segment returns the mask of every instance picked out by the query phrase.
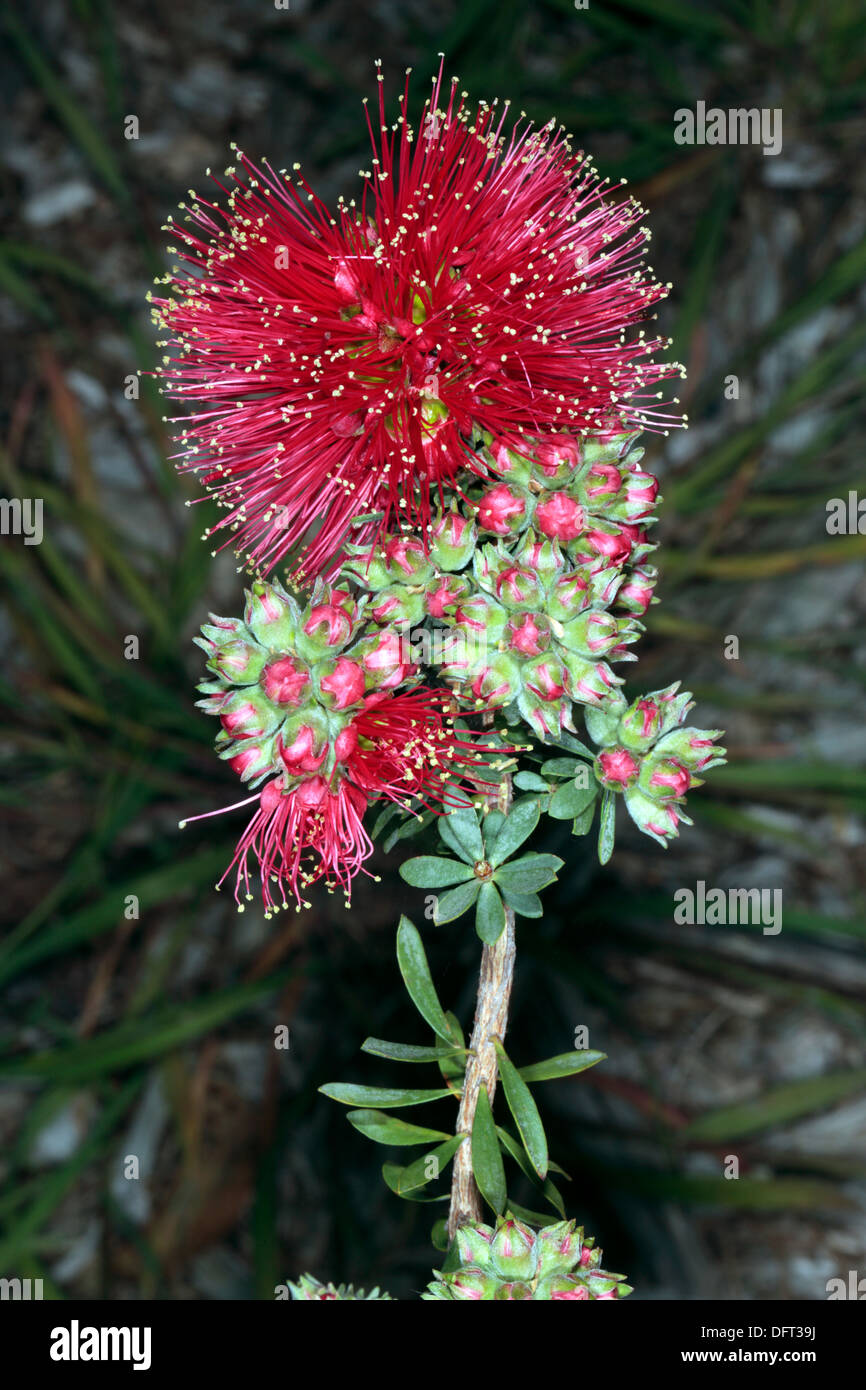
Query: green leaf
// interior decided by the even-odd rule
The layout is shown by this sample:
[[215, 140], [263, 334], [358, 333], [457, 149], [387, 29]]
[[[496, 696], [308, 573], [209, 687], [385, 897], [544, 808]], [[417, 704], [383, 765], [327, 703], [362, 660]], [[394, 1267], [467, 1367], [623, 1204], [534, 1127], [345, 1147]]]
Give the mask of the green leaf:
[[552, 776], [562, 778], [573, 779], [578, 767], [586, 765], [573, 758], [557, 758], [548, 760], [541, 765], [541, 771], [543, 775], [548, 777]]
[[543, 917], [543, 906], [540, 898], [534, 893], [515, 893], [502, 887], [502, 895], [505, 903], [516, 915], [536, 919]]
[[455, 919], [467, 911], [473, 904], [478, 894], [481, 885], [479, 880], [473, 876], [472, 880], [439, 896], [435, 907], [433, 920], [438, 925]]
[[447, 1222], [446, 1218], [440, 1218], [432, 1227], [430, 1239], [434, 1249], [440, 1252], [446, 1252], [450, 1244], [450, 1240], [448, 1235]]
[[606, 788], [601, 801], [601, 809], [599, 825], [598, 855], [600, 864], [605, 865], [610, 859], [614, 849], [616, 809], [615, 794]]
[[[519, 1141], [507, 1130], [497, 1125], [497, 1132], [501, 1147], [512, 1157], [526, 1177], [537, 1187], [560, 1215], [565, 1219], [566, 1214], [564, 1201], [559, 1191], [550, 1178], [540, 1179]], [[556, 1165], [550, 1164], [550, 1169]]]
[[787, 1083], [748, 1101], [725, 1107], [698, 1118], [679, 1132], [679, 1138], [712, 1142], [737, 1139], [799, 1119], [866, 1088], [866, 1067], [853, 1070], [828, 1074]]
[[551, 739], [550, 742], [557, 746], [577, 755], [582, 756], [594, 761], [596, 754], [578, 739], [561, 730], [556, 739]]
[[435, 856], [420, 856], [404, 862], [399, 869], [400, 876], [410, 885], [421, 888], [435, 887], [464, 882], [473, 876], [472, 866], [448, 858]]
[[572, 827], [572, 835], [579, 836], [587, 834], [592, 826], [595, 814], [596, 804], [595, 798], [581, 814], [575, 817]]
[[421, 1015], [439, 1037], [450, 1044], [454, 1041], [435, 989], [420, 934], [411, 922], [404, 915], [400, 921], [397, 934], [397, 952], [398, 964], [409, 995]]
[[375, 1142], [395, 1146], [404, 1147], [440, 1141], [449, 1138], [446, 1132], [412, 1124], [369, 1108], [350, 1111], [346, 1118], [358, 1131]]
[[598, 793], [598, 784], [594, 778], [589, 778], [588, 787], [579, 787], [573, 782], [567, 782], [558, 787], [551, 798], [548, 814], [554, 819], [567, 820], [579, 815], [593, 804]]
[[402, 840], [414, 837], [433, 820], [433, 812], [424, 812], [417, 815], [412, 815], [401, 821], [399, 825], [389, 833], [383, 842], [383, 847], [386, 853], [390, 853], [396, 843]]
[[540, 815], [540, 808], [536, 798], [523, 798], [514, 804], [508, 813], [504, 822], [490, 845], [487, 855], [488, 861], [495, 867], [511, 856], [531, 834], [537, 825]]
[[472, 807], [458, 809], [439, 819], [440, 836], [450, 844], [448, 836], [453, 836], [452, 848], [468, 863], [474, 863], [484, 859], [484, 848], [477, 813]]
[[494, 879], [502, 888], [522, 895], [533, 893], [555, 881], [557, 872], [563, 866], [563, 861], [554, 855], [537, 853], [532, 853], [517, 860], [506, 864], [496, 870]]
[[528, 1225], [543, 1227], [551, 1224], [549, 1215], [536, 1212], [509, 1200], [507, 1214]]
[[454, 1048], [439, 1060], [439, 1069], [446, 1082], [455, 1083], [458, 1090], [462, 1089], [462, 1080], [468, 1060], [468, 1054], [462, 1029], [455, 1015], [449, 1011], [445, 1016], [450, 1030]]
[[462, 1050], [452, 1047], [418, 1046], [392, 1042], [370, 1037], [361, 1045], [361, 1050], [369, 1054], [379, 1056], [390, 1060], [416, 1063], [431, 1062], [458, 1054]]
[[589, 1050], [567, 1052], [519, 1069], [519, 1074], [524, 1081], [533, 1083], [562, 1077], [579, 1073], [605, 1059], [607, 1054]]
[[537, 773], [529, 771], [521, 771], [514, 775], [513, 781], [515, 786], [522, 790], [546, 793], [549, 791], [548, 784]]
[[545, 1179], [548, 1171], [548, 1150], [547, 1141], [537, 1107], [526, 1083], [508, 1057], [501, 1042], [494, 1037], [494, 1045], [499, 1065], [499, 1073], [506, 1098], [528, 1157], [539, 1177]]
[[[403, 1167], [387, 1163], [383, 1167], [383, 1176], [389, 1188], [399, 1196], [407, 1197], [441, 1176], [442, 1171], [450, 1162], [465, 1136], [459, 1135], [450, 1137], [435, 1149]], [[436, 1168], [434, 1172], [430, 1172], [430, 1159], [435, 1160]]]
[[485, 845], [490, 845], [494, 839], [505, 820], [504, 813], [496, 809], [491, 809], [485, 814], [482, 824], [482, 834]]
[[482, 885], [478, 898], [475, 926], [476, 932], [480, 939], [487, 944], [495, 943], [506, 926], [506, 918], [503, 903], [498, 890], [492, 882], [488, 881]]
[[408, 1089], [380, 1088], [344, 1083], [327, 1083], [319, 1088], [320, 1092], [330, 1098], [341, 1103], [363, 1108], [385, 1108], [417, 1105], [444, 1098], [454, 1094], [450, 1089]]
[[486, 1087], [480, 1085], [471, 1138], [472, 1170], [482, 1196], [498, 1215], [503, 1212], [507, 1199], [506, 1179], [500, 1148]]

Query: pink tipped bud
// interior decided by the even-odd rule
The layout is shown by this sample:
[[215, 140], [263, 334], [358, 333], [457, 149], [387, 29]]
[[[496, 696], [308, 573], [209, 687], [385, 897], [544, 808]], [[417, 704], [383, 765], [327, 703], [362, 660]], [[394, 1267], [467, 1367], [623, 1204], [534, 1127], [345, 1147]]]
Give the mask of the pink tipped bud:
[[[352, 633], [354, 622], [353, 614], [339, 603], [332, 602], [316, 605], [311, 608], [309, 617], [303, 626], [304, 633], [323, 649], [330, 647], [341, 647], [348, 641]], [[335, 594], [335, 599], [340, 596]]]
[[608, 501], [618, 494], [621, 484], [621, 474], [615, 464], [600, 462], [594, 463], [588, 474], [584, 486], [586, 497], [596, 505]]
[[287, 772], [294, 776], [317, 772], [327, 756], [327, 742], [318, 752], [315, 731], [308, 725], [302, 725], [291, 744], [286, 745], [280, 737], [277, 741], [277, 750]]
[[580, 446], [578, 441], [566, 435], [556, 435], [539, 443], [536, 450], [536, 459], [539, 469], [548, 477], [555, 477], [564, 470], [572, 472], [578, 467], [581, 460]]
[[484, 529], [503, 536], [518, 528], [526, 512], [526, 501], [505, 484], [501, 483], [488, 490], [478, 504], [477, 516], [479, 525]]
[[296, 706], [301, 703], [305, 687], [309, 685], [310, 679], [308, 672], [297, 665], [290, 657], [284, 656], [271, 663], [264, 669], [261, 679], [262, 686], [268, 699], [279, 705]]
[[425, 597], [426, 612], [433, 617], [441, 619], [454, 612], [461, 599], [465, 597], [470, 591], [470, 584], [467, 579], [457, 576], [447, 575], [434, 587], [427, 590]]
[[511, 648], [528, 657], [538, 656], [547, 649], [550, 643], [550, 635], [546, 623], [539, 624], [531, 614], [527, 613], [514, 618], [509, 625], [507, 631], [507, 639]]
[[636, 781], [640, 771], [640, 763], [627, 749], [615, 748], [601, 752], [596, 760], [596, 775], [603, 786], [620, 791]]
[[587, 533], [584, 539], [588, 542], [593, 552], [597, 555], [603, 556], [612, 564], [620, 565], [628, 559], [632, 548], [632, 541], [626, 530], [634, 528], [621, 527], [618, 533], [611, 534], [597, 530], [593, 530]]
[[332, 698], [327, 702], [333, 709], [342, 710], [360, 702], [364, 698], [365, 688], [364, 670], [357, 663], [341, 656], [336, 662], [330, 674], [321, 677], [319, 683], [321, 690]]
[[655, 768], [649, 780], [650, 789], [662, 800], [676, 799], [685, 795], [691, 783], [691, 778], [687, 769], [672, 760], [666, 760]]
[[584, 526], [584, 510], [564, 492], [555, 492], [537, 506], [535, 516], [535, 524], [546, 536], [563, 541], [573, 540], [582, 534]]

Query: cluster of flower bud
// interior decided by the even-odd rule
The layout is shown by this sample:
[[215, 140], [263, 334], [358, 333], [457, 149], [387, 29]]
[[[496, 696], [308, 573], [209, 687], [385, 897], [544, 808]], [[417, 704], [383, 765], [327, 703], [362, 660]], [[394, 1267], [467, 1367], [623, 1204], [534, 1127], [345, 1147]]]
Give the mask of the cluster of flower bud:
[[304, 608], [277, 582], [257, 581], [247, 593], [243, 619], [212, 617], [195, 642], [206, 652], [213, 679], [201, 684], [199, 707], [221, 719], [216, 748], [245, 782], [255, 787], [268, 776], [279, 772], [283, 788], [312, 777], [329, 778], [336, 765], [351, 760], [358, 738], [352, 722], [371, 693], [391, 691], [413, 679], [418, 668], [405, 660], [405, 644], [396, 629], [366, 620], [365, 598], [357, 599], [345, 589], [318, 583]]
[[514, 1218], [499, 1218], [495, 1228], [480, 1224], [461, 1226], [456, 1235], [458, 1266], [450, 1271], [435, 1271], [435, 1280], [422, 1297], [429, 1300], [486, 1301], [515, 1301], [536, 1300], [565, 1301], [612, 1300], [626, 1296], [632, 1290], [620, 1274], [612, 1274], [600, 1268], [601, 1251], [574, 1221], [565, 1221], [536, 1231]]
[[543, 739], [574, 728], [572, 705], [600, 706], [622, 681], [608, 663], [635, 659], [629, 648], [643, 631], [639, 620], [652, 600], [657, 571], [646, 561], [652, 550], [644, 532], [657, 499], [656, 481], [637, 467], [642, 451], [632, 449], [633, 433], [600, 441], [553, 436], [520, 454], [501, 448], [480, 450], [488, 469], [503, 481], [486, 480], [434, 519], [426, 538], [387, 537], [374, 553], [357, 551], [343, 568], [343, 576], [372, 591], [366, 613], [374, 621], [410, 627], [431, 619], [448, 630], [439, 661], [442, 675], [461, 699], [488, 707], [515, 705], [517, 714]]
[[594, 774], [603, 787], [622, 794], [631, 817], [639, 828], [665, 846], [678, 833], [679, 822], [692, 823], [682, 810], [687, 790], [702, 785], [703, 778], [696, 775], [724, 762], [725, 749], [716, 742], [722, 731], [683, 726], [694, 703], [689, 692], [680, 690], [679, 681], [664, 689], [648, 693], [629, 704], [617, 691], [602, 708], [587, 710], [585, 723], [590, 736], [601, 749], [595, 760]]

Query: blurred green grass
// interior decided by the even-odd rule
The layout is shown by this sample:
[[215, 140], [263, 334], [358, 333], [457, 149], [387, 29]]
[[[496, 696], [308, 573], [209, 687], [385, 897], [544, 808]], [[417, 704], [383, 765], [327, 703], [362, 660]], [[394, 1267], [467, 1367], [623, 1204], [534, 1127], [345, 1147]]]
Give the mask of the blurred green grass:
[[[0, 1082], [27, 1082], [31, 1115], [8, 1162], [0, 1205], [0, 1273], [45, 1273], [57, 1209], [86, 1173], [95, 1173], [104, 1219], [122, 1248], [122, 1271], [140, 1293], [166, 1293], [189, 1251], [156, 1223], [142, 1235], [110, 1199], [109, 1167], [124, 1127], [152, 1074], [173, 1088], [181, 1171], [199, 1174], [200, 1114], [188, 1134], [184, 1115], [205, 1063], [199, 1049], [262, 1006], [269, 1028], [278, 1002], [323, 977], [341, 1029], [322, 1014], [323, 1036], [303, 1063], [295, 1097], [278, 1112], [275, 1078], [240, 1163], [223, 1170], [241, 1195], [189, 1248], [206, 1248], [209, 1232], [249, 1231], [253, 1293], [269, 1297], [287, 1258], [276, 1237], [277, 1178], [296, 1121], [310, 1118], [316, 1082], [354, 1056], [357, 1033], [383, 1033], [397, 1003], [387, 932], [365, 952], [351, 943], [330, 949], [297, 925], [273, 927], [276, 943], [179, 986], [174, 972], [199, 915], [213, 906], [212, 885], [230, 853], [232, 826], [174, 834], [178, 815], [225, 802], [229, 779], [210, 751], [211, 729], [193, 709], [187, 637], [203, 614], [212, 580], [201, 509], [183, 510], [188, 493], [172, 472], [147, 325], [68, 253], [17, 230], [0, 244], [0, 286], [28, 321], [0, 464], [0, 487], [12, 497], [39, 491], [54, 525], [39, 546], [0, 545], [0, 561], [17, 659], [0, 674], [7, 729], [1, 811], [6, 839], [35, 842], [25, 878], [12, 874], [6, 902], [13, 921], [0, 944], [0, 984], [6, 996], [0, 1038]], [[700, 370], [725, 264], [755, 165], [724, 150], [714, 161], [672, 144], [671, 111], [696, 97], [685, 74], [700, 71], [712, 96], [769, 66], [802, 125], [827, 130], [854, 114], [866, 93], [858, 6], [734, 2], [700, 8], [674, 0], [626, 0], [581, 11], [582, 42], [562, 42], [562, 25], [576, 14], [570, 1], [475, 0], [455, 6], [441, 31], [413, 9], [399, 40], [406, 54], [443, 52], [472, 94], [500, 94], [542, 122], [554, 113], [581, 138], [619, 136], [603, 159], [606, 173], [635, 181], [651, 212], [673, 203], [694, 230], [687, 265], [678, 269], [670, 326], [675, 356], [694, 367], [686, 400], [693, 423], [715, 419], [726, 374], [745, 374], [783, 337], [821, 312], [849, 302], [865, 278], [866, 240], [825, 261], [819, 246], [772, 321], [743, 339], [724, 369]], [[866, 536], [802, 540], [798, 526], [857, 483], [865, 326], [856, 321], [798, 367], [756, 420], [740, 424], [732, 413], [697, 464], [665, 475], [663, 606], [651, 612], [644, 684], [680, 677], [693, 651], [721, 651], [726, 596], [799, 572], [863, 561]], [[620, 1191], [700, 1207], [730, 1202], [759, 1210], [833, 1208], [844, 1200], [831, 1164], [729, 1184], [685, 1172], [680, 1156], [691, 1144], [722, 1145], [821, 1110], [865, 1086], [861, 1069], [773, 1089], [755, 1101], [677, 1120], [665, 1110], [664, 1079], [649, 1074], [630, 1100], [651, 1115], [666, 1171], [631, 1164], [615, 1171], [581, 1151], [578, 1170], [599, 1212], [613, 1215]], [[78, 0], [69, 20], [100, 81], [85, 109], [32, 20], [3, 11], [19, 84], [42, 108], [44, 121], [83, 159], [113, 209], [114, 226], [146, 278], [161, 267], [160, 237], [118, 127], [129, 63], [109, 4]], [[762, 747], [741, 749], [700, 795], [696, 815], [733, 845], [752, 834], [809, 847], [809, 837], [764, 814], [761, 807], [804, 808], [814, 817], [866, 809], [866, 770], [808, 756], [772, 738], [773, 711], [795, 717], [815, 704], [795, 689], [764, 690], [725, 672], [699, 686], [700, 698], [718, 709], [753, 713], [767, 722]], [[87, 361], [91, 335], [106, 327], [123, 336], [142, 376], [133, 464], [176, 541], [164, 552], [123, 525], [103, 506], [87, 418], [67, 384], [69, 365]], [[598, 971], [601, 942], [674, 960], [679, 949], [632, 928], [667, 916], [666, 902], [607, 881], [588, 889], [586, 955], [546, 935], [527, 945], [536, 989], [563, 970], [584, 994], [625, 1019], [620, 989]], [[277, 34], [259, 56], [263, 71], [285, 45], [325, 112], [311, 159], [323, 168], [360, 148], [359, 93], [309, 27]], [[388, 1207], [379, 1198], [358, 1218], [336, 1161], [321, 1160], [336, 1227], [329, 1251], [365, 1281], [388, 1282], [375, 1260], [396, 1266], [409, 1239], [418, 1269], [425, 1259], [415, 1216], [391, 1211], [371, 1251], [371, 1225]], [[833, 678], [864, 682], [840, 634], [820, 631], [787, 639], [741, 631], [743, 648], [828, 673], [827, 708], [833, 709]], [[45, 1118], [85, 1084], [99, 1101], [83, 1142], [59, 1168], [29, 1171], [26, 1145]], [[820, 402], [828, 409], [828, 425], [766, 477], [759, 467], [769, 436]], [[811, 943], [863, 939], [857, 905], [850, 919], [795, 905], [785, 927]], [[864, 1006], [843, 989], [824, 987], [808, 997], [863, 1042]], [[753, 968], [751, 986], [795, 1003], [805, 995], [798, 981]], [[317, 1120], [317, 1142], [341, 1143], [340, 1115]], [[60, 447], [70, 462], [68, 488], [53, 476], [50, 460]], [[746, 967], [712, 957], [712, 972], [742, 979]], [[563, 1122], [558, 1150], [570, 1167], [574, 1138]], [[124, 636], [139, 635], [141, 660], [124, 660]], [[110, 1298], [117, 1276], [109, 1259], [100, 1290]], [[138, 900], [141, 925], [123, 918], [129, 897]], [[683, 953], [700, 973], [702, 948]], [[357, 1184], [377, 1181], [372, 1163]], [[543, 62], [525, 63], [529, 43]]]

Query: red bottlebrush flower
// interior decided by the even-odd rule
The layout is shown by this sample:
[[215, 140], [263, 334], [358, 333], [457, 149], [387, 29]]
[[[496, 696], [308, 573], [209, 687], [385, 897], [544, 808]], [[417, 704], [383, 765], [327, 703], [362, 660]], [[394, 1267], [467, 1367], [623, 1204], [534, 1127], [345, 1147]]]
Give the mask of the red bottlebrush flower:
[[421, 687], [400, 696], [379, 691], [367, 696], [351, 723], [338, 734], [334, 744], [335, 763], [329, 778], [320, 772], [328, 751], [316, 752], [311, 731], [304, 728], [290, 747], [279, 746], [285, 772], [268, 781], [257, 795], [238, 805], [258, 805], [222, 881], [236, 869], [235, 900], [250, 899], [249, 855], [258, 861], [265, 915], [294, 899], [300, 908], [303, 890], [319, 881], [344, 890], [348, 901], [352, 881], [374, 848], [361, 820], [369, 804], [382, 799], [411, 809], [419, 807], [441, 811], [443, 807], [468, 804], [468, 791], [485, 781], [479, 777], [480, 743], [454, 728], [451, 697], [446, 692]]
[[[661, 428], [674, 422], [651, 405], [660, 381], [680, 373], [678, 365], [652, 362], [660, 339], [626, 339], [626, 329], [647, 318], [667, 289], [642, 272], [646, 240], [641, 207], [629, 196], [619, 198], [553, 122], [536, 131], [522, 120], [507, 134], [505, 110], [443, 91], [441, 71], [416, 131], [410, 124], [406, 84], [397, 125], [387, 124], [381, 86], [378, 110], [368, 121], [375, 154], [360, 197], [327, 209], [300, 173], [258, 168], [242, 153], [228, 174], [227, 207], [194, 195], [182, 222], [167, 227], [178, 242], [167, 293], [153, 298], [155, 319], [164, 334], [166, 392], [193, 409], [177, 436], [183, 468], [198, 474], [226, 512], [215, 528], [263, 572], [306, 543], [297, 572], [332, 574], [346, 538], [366, 543], [404, 521], [423, 528], [430, 521], [430, 494], [453, 485], [460, 470], [487, 473], [477, 442], [517, 449], [526, 436], [612, 434], [630, 427]], [[374, 511], [379, 520], [356, 521]]]

